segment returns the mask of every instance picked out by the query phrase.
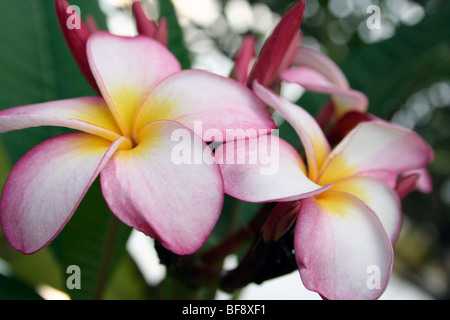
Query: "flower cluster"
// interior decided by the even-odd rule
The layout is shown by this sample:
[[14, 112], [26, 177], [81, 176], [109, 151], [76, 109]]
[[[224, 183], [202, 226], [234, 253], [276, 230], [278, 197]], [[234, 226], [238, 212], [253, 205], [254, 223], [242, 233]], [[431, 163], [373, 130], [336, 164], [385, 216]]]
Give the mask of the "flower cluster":
[[[213, 230], [222, 211], [224, 193], [243, 201], [258, 203], [271, 202], [277, 203], [260, 232], [265, 242], [274, 242], [293, 227], [295, 255], [302, 281], [308, 289], [318, 292], [325, 299], [376, 299], [384, 292], [390, 277], [393, 263], [393, 246], [398, 238], [402, 220], [400, 199], [413, 189], [428, 191], [431, 187], [425, 168], [433, 159], [433, 151], [423, 139], [413, 132], [368, 114], [368, 100], [364, 94], [351, 89], [345, 76], [331, 60], [320, 52], [302, 46], [300, 28], [306, 2], [299, 1], [285, 14], [256, 57], [254, 38], [246, 37], [237, 57], [233, 77], [223, 77], [201, 70], [181, 70], [179, 62], [167, 48], [167, 25], [163, 19], [157, 24], [147, 18], [139, 2], [134, 2], [133, 11], [140, 35], [133, 37], [116, 36], [104, 31], [90, 30], [83, 24], [80, 29], [69, 30], [64, 25], [69, 4], [63, 0], [54, 1], [65, 38], [81, 70], [98, 95], [11, 108], [0, 112], [0, 132], [38, 126], [63, 126], [81, 131], [51, 138], [32, 149], [16, 163], [6, 181], [0, 201], [0, 218], [5, 235], [13, 247], [27, 254], [34, 253], [50, 243], [68, 222], [94, 180], [99, 177], [104, 198], [112, 212], [124, 223], [156, 239], [167, 249], [179, 255], [192, 254], [201, 248]], [[316, 119], [299, 106], [288, 101], [276, 93], [281, 81], [295, 83], [307, 90], [329, 94], [330, 100]], [[260, 174], [263, 163], [229, 163], [213, 159], [226, 159], [229, 153], [259, 157], [259, 149], [251, 147], [253, 141], [258, 145], [263, 138], [265, 144], [277, 144], [277, 171], [269, 175]], [[213, 161], [197, 163], [173, 163], [173, 149], [180, 146], [173, 140], [173, 131], [182, 130], [189, 136], [183, 150], [211, 154]], [[294, 128], [302, 143], [302, 151], [272, 133], [277, 129], [268, 105]], [[367, 286], [368, 269], [375, 266], [379, 270], [380, 280], [375, 286]], [[203, 129], [212, 129], [220, 133], [212, 137], [195, 129], [195, 122], [201, 122]], [[227, 135], [229, 129], [255, 133], [238, 138]], [[216, 150], [212, 149], [210, 142], [220, 144]]]

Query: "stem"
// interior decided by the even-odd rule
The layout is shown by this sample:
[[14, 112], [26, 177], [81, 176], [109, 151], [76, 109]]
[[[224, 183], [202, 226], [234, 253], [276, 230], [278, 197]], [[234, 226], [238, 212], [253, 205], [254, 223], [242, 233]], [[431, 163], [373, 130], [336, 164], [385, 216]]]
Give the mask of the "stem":
[[221, 280], [221, 289], [227, 292], [233, 292], [244, 287], [253, 282], [259, 284], [267, 280], [287, 274], [297, 269], [297, 265], [293, 251], [293, 229], [290, 230], [277, 241], [268, 243], [264, 242], [261, 235], [257, 234], [251, 246], [243, 259], [242, 259], [237, 268], [226, 273]]
[[252, 240], [259, 232], [266, 219], [270, 212], [273, 208], [275, 204], [271, 203], [266, 203], [260, 210], [250, 222], [234, 233], [217, 246], [204, 253], [201, 257], [202, 261], [208, 264], [213, 264], [222, 261], [226, 256], [239, 250], [246, 243]]
[[114, 217], [112, 221], [109, 229], [108, 236], [104, 252], [97, 284], [95, 293], [94, 298], [96, 300], [101, 300], [103, 296], [104, 291], [106, 287], [108, 275], [111, 267], [114, 248], [117, 239], [119, 228], [119, 220]]

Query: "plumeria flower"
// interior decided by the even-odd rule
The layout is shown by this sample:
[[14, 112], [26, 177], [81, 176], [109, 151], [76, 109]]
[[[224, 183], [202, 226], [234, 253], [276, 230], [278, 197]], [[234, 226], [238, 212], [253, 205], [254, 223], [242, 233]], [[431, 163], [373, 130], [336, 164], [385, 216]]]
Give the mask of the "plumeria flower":
[[[268, 143], [277, 143], [279, 152], [274, 155], [279, 161], [279, 170], [271, 176], [260, 175], [260, 169], [265, 163], [221, 164], [226, 193], [241, 200], [251, 202], [280, 202], [269, 217], [263, 230], [263, 236], [266, 241], [275, 241], [295, 223], [294, 236], [294, 251], [301, 278], [307, 289], [317, 292], [325, 299], [376, 299], [384, 292], [389, 280], [393, 264], [393, 246], [398, 238], [402, 221], [401, 203], [397, 194], [393, 189], [400, 174], [412, 170], [424, 167], [433, 160], [433, 152], [429, 145], [414, 132], [380, 120], [362, 122], [347, 135], [336, 147], [332, 149], [318, 123], [303, 109], [281, 98], [262, 85], [255, 83], [254, 90], [259, 97], [283, 116], [296, 131], [303, 144], [306, 157], [306, 165], [297, 151], [285, 141], [274, 136]], [[215, 153], [218, 158], [225, 157], [228, 152], [252, 155], [259, 152], [250, 141], [247, 145], [230, 142], [221, 146]], [[370, 276], [376, 271], [375, 280]]]
[[[179, 62], [162, 44], [146, 36], [122, 37], [99, 31], [89, 36], [87, 43], [87, 55], [90, 68], [103, 97], [87, 97], [48, 102], [0, 111], [0, 132], [47, 125], [67, 127], [81, 131], [58, 136], [45, 141], [32, 149], [16, 163], [6, 181], [0, 201], [0, 216], [5, 235], [14, 248], [28, 254], [38, 251], [54, 239], [71, 217], [90, 186], [99, 175], [104, 197], [112, 212], [126, 224], [158, 240], [168, 249], [177, 254], [191, 254], [203, 245], [216, 223], [221, 212], [224, 194], [221, 173], [217, 164], [204, 161], [198, 164], [174, 163], [172, 156], [174, 147], [182, 144], [195, 154], [207, 150], [210, 137], [203, 136], [203, 132], [194, 132], [194, 122], [200, 121], [205, 132], [210, 128], [224, 132], [229, 129], [253, 129], [256, 134], [262, 129], [272, 130], [275, 126], [266, 108], [249, 89], [233, 80], [199, 70], [180, 70]], [[179, 129], [190, 139], [173, 139], [172, 134]]]
[[[305, 6], [304, 1], [298, 1], [287, 11], [264, 44], [254, 64], [256, 42], [252, 36], [246, 36], [235, 58], [234, 78], [250, 87], [255, 79], [261, 84], [276, 90], [281, 81], [300, 85], [304, 90], [330, 95], [330, 100], [315, 117], [321, 128], [328, 130], [327, 138], [331, 145], [336, 145], [358, 124], [365, 121], [378, 120], [374, 115], [367, 113], [369, 101], [366, 95], [361, 92], [351, 88], [347, 78], [333, 60], [317, 50], [301, 46], [301, 34], [299, 30], [303, 17]], [[395, 187], [400, 197], [405, 197], [410, 191], [417, 190], [424, 193], [430, 193], [433, 188], [432, 180], [427, 168], [422, 168], [409, 172], [405, 172]]]

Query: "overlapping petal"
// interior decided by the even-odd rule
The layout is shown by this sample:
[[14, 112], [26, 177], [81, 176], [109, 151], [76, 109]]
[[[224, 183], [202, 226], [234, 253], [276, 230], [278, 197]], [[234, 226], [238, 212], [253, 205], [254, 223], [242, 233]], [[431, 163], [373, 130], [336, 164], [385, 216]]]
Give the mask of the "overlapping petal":
[[[234, 129], [239, 129], [250, 138], [257, 137], [260, 133], [260, 128], [265, 133], [276, 127], [268, 110], [250, 90], [234, 80], [199, 70], [186, 70], [177, 73], [163, 80], [146, 98], [137, 114], [135, 128], [137, 134], [141, 128], [151, 121], [166, 120], [174, 120], [194, 130], [196, 134], [202, 136], [205, 141], [223, 141], [236, 140]], [[199, 125], [202, 132], [197, 132]], [[214, 132], [218, 133], [212, 138]]]
[[279, 112], [288, 123], [290, 123], [299, 136], [305, 149], [309, 173], [309, 177], [313, 180], [318, 176], [319, 170], [322, 164], [325, 160], [330, 152], [330, 146], [323, 132], [320, 127], [311, 115], [303, 109], [276, 95], [268, 89], [255, 82], [254, 85], [254, 90], [259, 98]]
[[60, 231], [71, 217], [89, 188], [106, 163], [123, 142], [127, 143], [126, 139], [120, 138], [113, 142], [85, 133], [71, 133], [47, 140], [32, 149], [16, 163], [8, 177], [3, 190], [0, 205], [1, 222], [6, 237], [14, 248], [28, 254], [38, 251], [52, 240]]
[[429, 145], [418, 135], [414, 132], [393, 124], [382, 121], [371, 121], [361, 123], [340, 142], [333, 150], [323, 167], [318, 182], [320, 184], [327, 184], [331, 182], [336, 182], [343, 178], [356, 175], [375, 176], [385, 181], [394, 189], [398, 174], [411, 170], [425, 167], [431, 162], [434, 156], [433, 151]]
[[[168, 249], [177, 254], [190, 254], [199, 249], [207, 239], [215, 225], [221, 212], [223, 201], [223, 183], [219, 167], [211, 156], [211, 149], [189, 129], [173, 121], [156, 121], [148, 124], [140, 131], [138, 146], [131, 150], [118, 151], [101, 174], [101, 183], [104, 196], [112, 211], [125, 223], [157, 239]], [[195, 156], [199, 154], [201, 161], [195, 161]]]
[[291, 201], [309, 197], [327, 190], [308, 179], [303, 161], [295, 149], [287, 142], [274, 135], [270, 135], [236, 142], [228, 142], [222, 145], [216, 150], [215, 155], [219, 162], [224, 180], [225, 192], [234, 197], [249, 202]]
[[346, 193], [335, 191], [327, 191], [323, 195], [302, 200], [301, 206], [295, 229], [294, 246], [297, 262], [302, 280], [307, 289], [320, 293], [323, 298], [336, 300], [341, 299], [376, 299], [383, 293], [387, 285], [392, 268], [393, 260], [393, 253], [390, 241], [376, 215], [359, 199]]
[[152, 90], [159, 82], [168, 76], [180, 70], [180, 64], [172, 54], [160, 43], [146, 36], [126, 37], [121, 37], [105, 32], [97, 32], [89, 38], [87, 45], [87, 54], [92, 71], [102, 93], [112, 113], [124, 135], [131, 136], [136, 111], [148, 92]]
[[55, 101], [31, 105], [12, 108], [0, 111], [0, 132], [4, 132], [26, 128], [40, 126], [60, 126], [78, 130], [97, 135], [106, 139], [113, 141], [120, 136], [120, 130], [102, 98], [96, 97], [86, 97]]
[[293, 62], [295, 66], [282, 72], [280, 76], [282, 80], [293, 83], [297, 83], [307, 90], [331, 95], [334, 105], [337, 117], [340, 117], [349, 111], [353, 111], [366, 112], [368, 105], [368, 99], [364, 94], [358, 91], [350, 89], [348, 80], [336, 64], [330, 59], [318, 51], [304, 47], [299, 47]]

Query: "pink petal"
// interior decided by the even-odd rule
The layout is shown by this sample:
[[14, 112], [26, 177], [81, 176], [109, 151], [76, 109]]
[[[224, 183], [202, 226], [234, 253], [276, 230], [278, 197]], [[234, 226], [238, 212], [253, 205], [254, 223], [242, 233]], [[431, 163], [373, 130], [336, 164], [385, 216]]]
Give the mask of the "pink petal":
[[305, 1], [301, 0], [296, 2], [284, 15], [264, 45], [253, 68], [248, 80], [248, 84], [251, 86], [255, 80], [264, 85], [270, 85], [271, 80], [276, 76], [276, 72], [279, 71], [279, 67], [283, 62], [286, 52], [289, 52], [293, 39], [297, 39], [298, 32], [303, 19], [303, 15], [305, 7]]
[[412, 170], [405, 172], [404, 171], [404, 176], [413, 175], [418, 175], [418, 179], [416, 184], [415, 189], [423, 193], [427, 194], [432, 192], [433, 190], [433, 183], [431, 175], [427, 168], [419, 168], [417, 169]]
[[301, 201], [295, 201], [293, 202], [280, 202], [276, 204], [276, 205], [270, 213], [261, 229], [261, 235], [266, 243], [277, 241], [293, 226], [295, 222], [301, 206]]
[[350, 178], [341, 180], [333, 184], [332, 188], [329, 190], [345, 192], [357, 197], [366, 203], [371, 210], [376, 214], [380, 221], [389, 238], [393, 244], [397, 241], [402, 225], [402, 213], [400, 200], [395, 191], [384, 183], [383, 181], [369, 177], [352, 177]]
[[310, 198], [302, 200], [301, 208], [297, 220], [294, 239], [294, 249], [302, 281], [307, 289], [317, 292], [323, 297], [330, 300], [371, 299], [377, 299], [384, 292], [390, 277], [393, 261], [393, 253], [391, 244], [375, 214], [360, 200], [348, 194], [334, 191], [327, 191], [316, 199]]
[[302, 142], [306, 152], [309, 174], [310, 179], [315, 180], [318, 174], [320, 167], [327, 157], [330, 151], [330, 147], [326, 138], [322, 130], [315, 120], [310, 114], [300, 107], [289, 102], [276, 95], [256, 82], [254, 84], [254, 91], [260, 99], [275, 109], [292, 126], [299, 136]]
[[346, 113], [346, 114], [339, 118], [337, 122], [330, 131], [327, 136], [329, 141], [331, 145], [336, 145], [352, 130], [360, 123], [375, 120], [380, 120], [371, 114], [355, 111], [350, 111]]
[[[86, 44], [90, 34], [90, 32], [77, 13], [70, 9], [70, 5], [64, 0], [55, 0], [55, 8], [61, 30], [70, 50], [72, 53], [80, 69], [85, 77], [96, 92], [100, 93], [99, 89], [89, 66], [86, 51]], [[68, 27], [69, 18], [71, 22], [75, 19], [79, 19], [80, 23], [79, 27], [71, 28]]]
[[168, 25], [167, 21], [163, 16], [158, 22], [157, 28], [154, 37], [154, 39], [158, 41], [163, 45], [167, 47], [168, 43]]
[[293, 64], [298, 67], [302, 66], [314, 70], [325, 78], [328, 82], [332, 84], [338, 88], [345, 89], [350, 89], [348, 81], [346, 77], [334, 61], [333, 61], [328, 57], [320, 52], [316, 50], [302, 46], [298, 50], [296, 56], [294, 57]]
[[211, 154], [211, 149], [187, 128], [173, 121], [150, 122], [140, 133], [138, 146], [131, 150], [118, 151], [101, 174], [101, 183], [104, 196], [109, 206], [116, 216], [125, 223], [158, 240], [169, 250], [177, 254], [190, 254], [198, 250], [210, 235], [220, 215], [223, 202], [223, 183], [219, 168]]
[[336, 113], [339, 118], [349, 111], [353, 111], [366, 112], [368, 105], [368, 100], [365, 95], [358, 91], [347, 88], [342, 88], [333, 83], [323, 74], [312, 67], [301, 66], [299, 67], [288, 69], [282, 72], [281, 79], [288, 82], [298, 84], [306, 90], [326, 94], [330, 94], [336, 108]]
[[243, 42], [235, 58], [235, 70], [236, 80], [243, 84], [246, 84], [251, 63], [255, 55], [256, 40], [252, 35], [248, 35], [244, 37]]
[[409, 174], [399, 178], [395, 187], [395, 191], [396, 191], [400, 199], [402, 199], [408, 195], [408, 194], [416, 189], [417, 183], [419, 179], [419, 174], [416, 174], [412, 173], [414, 174]]
[[147, 36], [154, 39], [158, 41], [165, 46], [167, 46], [168, 31], [167, 22], [165, 18], [161, 18], [157, 26], [147, 15], [140, 1], [136, 1], [132, 3], [132, 9], [133, 15], [136, 21], [137, 30], [139, 34]]
[[136, 119], [135, 134], [144, 126], [151, 121], [164, 120], [174, 120], [186, 126], [192, 130], [206, 141], [226, 141], [240, 139], [246, 136], [251, 138], [270, 131], [276, 127], [269, 112], [251, 90], [234, 80], [200, 70], [185, 70], [167, 78], [156, 87], [142, 104]]
[[234, 142], [228, 142], [220, 146], [216, 151], [215, 156], [220, 165], [224, 181], [225, 192], [235, 198], [249, 202], [268, 202], [297, 200], [317, 194], [327, 189], [312, 182], [305, 174], [305, 167], [299, 154], [290, 144], [274, 135], [270, 135], [257, 138]]
[[296, 67], [286, 70], [281, 74], [281, 78], [286, 81], [299, 84], [307, 90], [322, 93], [330, 94], [334, 103], [336, 108], [337, 116], [340, 117], [349, 111], [353, 111], [366, 112], [368, 105], [368, 99], [364, 94], [358, 91], [350, 89], [350, 87], [347, 79], [338, 66], [328, 57], [320, 52], [310, 48], [300, 47], [293, 61]]
[[322, 185], [337, 181], [343, 178], [356, 175], [375, 176], [384, 180], [393, 188], [392, 181], [396, 181], [398, 174], [411, 170], [424, 167], [432, 161], [434, 156], [433, 150], [420, 136], [413, 132], [394, 124], [383, 121], [372, 121], [361, 123], [344, 138], [336, 147], [332, 152], [323, 167], [320, 178], [318, 183]]
[[104, 166], [121, 144], [124, 138], [120, 138], [113, 143], [95, 136], [83, 133], [72, 133], [53, 138], [45, 141], [31, 150], [15, 164], [6, 181], [0, 202], [1, 223], [6, 237], [14, 248], [26, 254], [34, 253], [39, 250], [53, 240], [72, 216], [90, 186]]
[[134, 1], [132, 4], [132, 9], [133, 15], [136, 21], [136, 23], [137, 29], [139, 34], [147, 36], [153, 38], [156, 31], [156, 27], [155, 23], [151, 20], [150, 20], [142, 6], [142, 3], [139, 1]]
[[148, 92], [152, 90], [162, 80], [168, 76], [180, 70], [179, 62], [165, 47], [158, 42], [146, 36], [138, 36], [133, 38], [116, 36], [106, 32], [97, 32], [90, 37], [87, 44], [87, 51], [90, 64], [102, 94], [124, 135], [131, 136], [136, 111]]
[[79, 98], [55, 101], [31, 105], [12, 108], [0, 111], [0, 132], [15, 130], [31, 127], [44, 126], [60, 126], [79, 130], [97, 135], [109, 140], [113, 141], [120, 136], [120, 130], [102, 98], [96, 97], [86, 97], [84, 98]]

